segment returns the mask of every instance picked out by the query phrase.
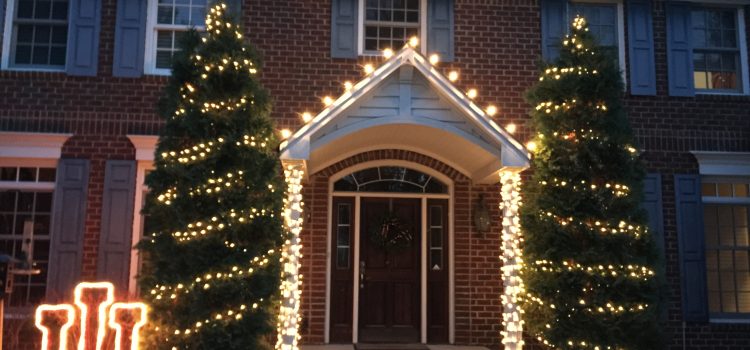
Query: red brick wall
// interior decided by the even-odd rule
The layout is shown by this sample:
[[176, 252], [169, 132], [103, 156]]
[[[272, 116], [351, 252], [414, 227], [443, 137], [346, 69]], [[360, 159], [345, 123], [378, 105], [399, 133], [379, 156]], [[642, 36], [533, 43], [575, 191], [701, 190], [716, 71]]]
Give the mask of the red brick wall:
[[[133, 79], [111, 77], [116, 0], [103, 0], [100, 40], [99, 73], [97, 77], [71, 77], [58, 73], [0, 71], [0, 131], [65, 132], [76, 134], [64, 147], [64, 156], [92, 159], [92, 180], [89, 192], [89, 211], [87, 215], [84, 274], [92, 277], [95, 269], [104, 163], [108, 159], [133, 159], [133, 151], [124, 134], [156, 134], [161, 124], [154, 107], [166, 78], [154, 76]], [[750, 97], [702, 96], [691, 98], [672, 98], [667, 96], [665, 19], [663, 1], [654, 0], [654, 20], [658, 97], [625, 97], [630, 117], [650, 171], [662, 173], [668, 281], [670, 287], [668, 335], [671, 348], [682, 348], [682, 333], [679, 267], [674, 211], [673, 173], [697, 173], [697, 165], [688, 150], [750, 151]], [[358, 80], [361, 76], [361, 65], [367, 61], [381, 62], [380, 58], [330, 59], [330, 2], [303, 0], [245, 0], [243, 18], [247, 34], [263, 55], [265, 63], [261, 78], [275, 100], [273, 115], [284, 128], [300, 126], [299, 112], [320, 110], [322, 96], [341, 94], [343, 80]], [[526, 126], [529, 107], [523, 99], [524, 92], [536, 81], [536, 63], [540, 55], [539, 12], [537, 0], [499, 0], [495, 1], [456, 1], [455, 16], [456, 62], [439, 66], [460, 70], [461, 77], [457, 85], [464, 90], [475, 86], [479, 91], [478, 105], [496, 104], [500, 111], [496, 118], [500, 126], [512, 121], [519, 125], [519, 139], [525, 139], [530, 132]], [[456, 246], [471, 259], [461, 260], [466, 266], [457, 266], [457, 277], [471, 283], [456, 289], [464, 302], [456, 304], [457, 338], [460, 342], [496, 344], [498, 336], [500, 287], [486, 277], [499, 275], [495, 238], [469, 234], [466, 247]], [[687, 324], [685, 329], [688, 348], [700, 349], [716, 347], [739, 348], [750, 341], [750, 325]], [[309, 342], [321, 341], [323, 313], [319, 291], [306, 290]], [[460, 210], [469, 210], [469, 196], [480, 190], [467, 183], [456, 187], [466, 194], [457, 198], [456, 215], [464, 215]], [[313, 213], [328, 202], [316, 200], [325, 194], [314, 192], [305, 200]], [[320, 257], [314, 242], [306, 247], [306, 257], [314, 265]], [[306, 272], [306, 289], [321, 277], [318, 269]], [[313, 217], [311, 230], [325, 230], [326, 224]], [[461, 225], [471, 226], [467, 216]]]

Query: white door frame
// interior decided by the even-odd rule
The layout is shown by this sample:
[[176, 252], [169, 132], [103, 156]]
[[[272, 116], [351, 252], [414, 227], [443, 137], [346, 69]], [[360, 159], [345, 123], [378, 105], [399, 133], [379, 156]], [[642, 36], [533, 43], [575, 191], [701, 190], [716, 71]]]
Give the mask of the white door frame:
[[[427, 214], [427, 199], [448, 199], [448, 226], [449, 282], [448, 286], [449, 300], [449, 343], [453, 345], [455, 336], [455, 306], [454, 269], [454, 185], [453, 180], [431, 168], [415, 163], [399, 160], [378, 160], [361, 163], [338, 172], [329, 178], [328, 200], [326, 262], [326, 296], [324, 341], [327, 345], [330, 341], [331, 276], [332, 250], [332, 243], [333, 197], [340, 197], [354, 198], [355, 202], [354, 232], [353, 243], [353, 282], [352, 315], [352, 343], [358, 343], [359, 313], [359, 282], [360, 241], [361, 197], [376, 198], [421, 198], [421, 251], [420, 284], [420, 340], [422, 344], [427, 344]], [[334, 192], [333, 184], [345, 176], [357, 171], [378, 166], [397, 166], [416, 170], [429, 175], [443, 182], [448, 188], [448, 194], [398, 193], [352, 192]]]

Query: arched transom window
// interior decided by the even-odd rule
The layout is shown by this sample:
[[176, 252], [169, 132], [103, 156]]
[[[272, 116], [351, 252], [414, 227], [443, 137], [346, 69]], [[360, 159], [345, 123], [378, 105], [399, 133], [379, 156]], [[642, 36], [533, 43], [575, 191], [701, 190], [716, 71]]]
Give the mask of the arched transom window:
[[356, 192], [387, 192], [443, 194], [448, 192], [447, 186], [436, 178], [416, 170], [403, 167], [387, 166], [382, 166], [364, 169], [350, 174], [335, 182], [334, 187], [334, 191]]

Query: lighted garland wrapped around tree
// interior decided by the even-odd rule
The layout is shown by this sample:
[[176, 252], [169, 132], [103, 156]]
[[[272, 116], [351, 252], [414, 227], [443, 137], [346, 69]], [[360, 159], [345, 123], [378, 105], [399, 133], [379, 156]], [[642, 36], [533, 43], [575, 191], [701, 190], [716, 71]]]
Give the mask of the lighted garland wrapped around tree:
[[286, 188], [277, 151], [278, 143], [270, 117], [269, 97], [257, 78], [258, 57], [222, 4], [210, 9], [206, 21], [206, 33], [188, 32], [181, 52], [176, 55], [170, 80], [160, 104], [159, 113], [166, 121], [155, 154], [155, 170], [147, 176], [147, 184], [150, 190], [145, 208], [150, 228], [139, 247], [146, 261], [140, 281], [143, 296], [151, 308], [146, 349], [271, 349], [270, 336], [275, 327], [281, 275], [281, 249], [287, 235], [283, 227], [283, 207]]
[[528, 94], [528, 99], [535, 107], [531, 117], [536, 131], [532, 178], [524, 188], [524, 204], [521, 209], [521, 224], [525, 239], [523, 244], [524, 264], [522, 271], [525, 290], [522, 300], [526, 330], [531, 337], [550, 347], [568, 349], [661, 349], [658, 321], [659, 284], [655, 273], [658, 261], [653, 239], [647, 228], [647, 219], [641, 207], [643, 170], [621, 99], [624, 90], [620, 71], [615, 60], [598, 47], [583, 18], [574, 19], [571, 34], [564, 39], [559, 58], [543, 70], [538, 82]]

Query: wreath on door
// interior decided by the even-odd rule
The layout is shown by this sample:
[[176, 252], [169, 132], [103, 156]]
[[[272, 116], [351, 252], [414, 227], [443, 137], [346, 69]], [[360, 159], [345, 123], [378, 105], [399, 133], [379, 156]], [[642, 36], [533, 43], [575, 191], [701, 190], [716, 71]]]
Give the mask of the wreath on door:
[[370, 241], [381, 249], [387, 252], [399, 252], [409, 247], [413, 239], [413, 234], [409, 228], [411, 225], [405, 222], [393, 212], [388, 212], [373, 224], [369, 230], [369, 235]]

